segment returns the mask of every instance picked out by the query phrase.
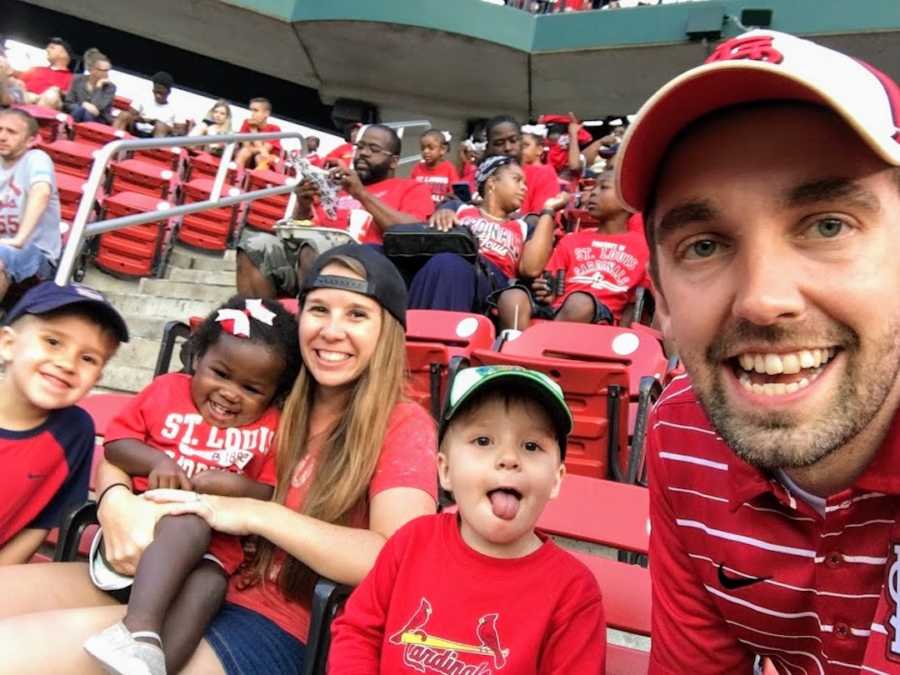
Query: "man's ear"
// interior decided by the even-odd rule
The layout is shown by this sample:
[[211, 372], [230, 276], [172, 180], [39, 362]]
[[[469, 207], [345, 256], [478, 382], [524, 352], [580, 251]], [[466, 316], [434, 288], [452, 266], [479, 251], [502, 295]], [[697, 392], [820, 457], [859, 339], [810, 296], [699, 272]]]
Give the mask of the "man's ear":
[[449, 474], [449, 462], [447, 456], [443, 451], [439, 451], [437, 455], [438, 465], [438, 474], [440, 485], [445, 491], [452, 492], [452, 483]]
[[400, 158], [399, 154], [396, 154], [391, 156], [390, 165], [391, 170], [393, 171], [397, 168], [399, 164]]
[[655, 313], [654, 318], [666, 341], [672, 341], [673, 337], [671, 334], [671, 319], [667, 301], [665, 296], [659, 288], [658, 284], [654, 282], [653, 287], [655, 306]]

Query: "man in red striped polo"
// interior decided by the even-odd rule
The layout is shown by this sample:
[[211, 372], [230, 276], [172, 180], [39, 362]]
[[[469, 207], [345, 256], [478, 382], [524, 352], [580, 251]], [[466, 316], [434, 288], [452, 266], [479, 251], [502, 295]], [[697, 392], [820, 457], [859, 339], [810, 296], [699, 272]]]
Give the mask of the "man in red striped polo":
[[619, 153], [617, 187], [625, 204], [644, 213], [661, 326], [688, 370], [667, 388], [653, 414], [648, 444], [651, 496], [653, 607], [652, 673], [751, 673], [765, 659], [778, 673], [900, 673], [900, 415], [900, 90], [890, 78], [864, 63], [813, 43], [777, 32], [756, 30], [721, 44], [704, 64], [669, 82], [643, 106]]

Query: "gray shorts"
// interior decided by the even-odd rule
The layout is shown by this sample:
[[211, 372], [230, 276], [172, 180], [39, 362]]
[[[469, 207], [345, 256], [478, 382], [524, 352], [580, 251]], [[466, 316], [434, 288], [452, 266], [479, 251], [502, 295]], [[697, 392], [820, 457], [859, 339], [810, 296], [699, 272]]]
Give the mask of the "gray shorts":
[[302, 250], [308, 246], [317, 255], [337, 246], [354, 241], [345, 231], [328, 228], [295, 228], [292, 237], [283, 238], [267, 233], [245, 228], [236, 249], [245, 253], [256, 268], [272, 283], [279, 295], [297, 296], [300, 283], [297, 272], [298, 261]]

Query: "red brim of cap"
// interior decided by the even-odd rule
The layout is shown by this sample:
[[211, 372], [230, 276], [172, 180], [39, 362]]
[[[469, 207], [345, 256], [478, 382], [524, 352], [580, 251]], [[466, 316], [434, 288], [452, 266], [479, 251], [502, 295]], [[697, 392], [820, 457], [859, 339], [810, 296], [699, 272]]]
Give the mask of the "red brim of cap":
[[630, 211], [640, 212], [644, 210], [661, 161], [675, 137], [690, 124], [708, 113], [744, 103], [771, 101], [796, 101], [820, 104], [833, 110], [843, 118], [877, 154], [892, 164], [896, 162], [840, 103], [807, 82], [792, 78], [785, 70], [750, 61], [734, 61], [702, 66], [687, 72], [667, 84], [646, 103], [626, 135], [619, 153], [616, 182], [619, 197]]

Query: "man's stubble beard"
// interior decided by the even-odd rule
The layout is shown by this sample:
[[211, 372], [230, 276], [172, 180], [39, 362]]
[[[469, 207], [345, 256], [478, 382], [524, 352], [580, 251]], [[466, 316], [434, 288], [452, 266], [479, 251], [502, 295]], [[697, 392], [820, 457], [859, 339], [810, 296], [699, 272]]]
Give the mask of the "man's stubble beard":
[[[811, 340], [807, 344], [838, 344], [844, 363], [841, 378], [826, 404], [820, 407], [814, 419], [803, 419], [790, 412], [764, 412], [738, 415], [730, 410], [722, 368], [724, 355], [729, 353], [728, 340], [719, 337], [710, 347], [703, 358], [704, 375], [691, 367], [690, 358], [685, 359], [686, 368], [692, 376], [695, 393], [717, 432], [740, 458], [752, 465], [765, 470], [802, 468], [811, 466], [848, 444], [870, 424], [888, 399], [900, 373], [900, 322], [895, 319], [878, 341], [872, 343], [872, 355], [867, 358], [863, 353], [860, 337], [848, 327], [839, 325], [829, 331], [827, 340]], [[735, 329], [734, 334], [769, 339], [774, 345], [788, 333], [784, 328], [747, 325]]]

